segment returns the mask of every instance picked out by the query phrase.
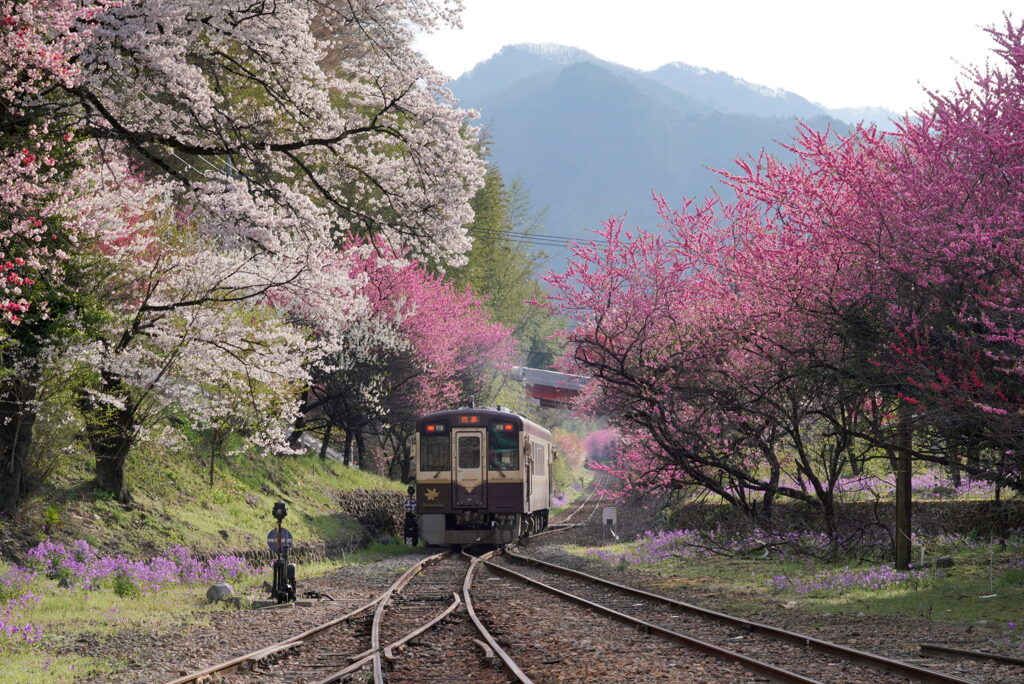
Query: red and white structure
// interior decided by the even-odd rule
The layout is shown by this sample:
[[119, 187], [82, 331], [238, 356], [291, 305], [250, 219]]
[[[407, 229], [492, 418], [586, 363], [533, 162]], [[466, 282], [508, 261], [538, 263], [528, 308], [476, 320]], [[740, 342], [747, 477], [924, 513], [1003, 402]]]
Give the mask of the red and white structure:
[[510, 375], [521, 382], [527, 395], [536, 400], [540, 406], [547, 408], [568, 408], [573, 401], [590, 381], [588, 377], [563, 373], [547, 370], [516, 366], [510, 369]]

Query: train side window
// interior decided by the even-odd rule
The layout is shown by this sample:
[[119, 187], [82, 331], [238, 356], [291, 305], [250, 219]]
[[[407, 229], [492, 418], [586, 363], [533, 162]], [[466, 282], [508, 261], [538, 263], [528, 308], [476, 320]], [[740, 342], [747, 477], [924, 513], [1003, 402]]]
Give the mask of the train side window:
[[494, 425], [490, 425], [488, 431], [488, 468], [492, 471], [519, 470], [519, 436], [516, 431], [501, 431]]
[[448, 434], [442, 435], [420, 435], [420, 471], [445, 471], [450, 469], [450, 439]]
[[458, 467], [462, 469], [480, 468], [480, 437], [475, 435], [464, 435], [458, 437]]
[[542, 476], [546, 474], [546, 464], [547, 446], [537, 443], [534, 446], [534, 451], [535, 475]]

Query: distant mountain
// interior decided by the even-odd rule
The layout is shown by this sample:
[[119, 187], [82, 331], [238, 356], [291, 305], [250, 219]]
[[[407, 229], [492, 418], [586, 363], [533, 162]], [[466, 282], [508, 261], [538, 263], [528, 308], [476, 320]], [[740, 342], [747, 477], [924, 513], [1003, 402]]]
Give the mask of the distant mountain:
[[[656, 228], [659, 222], [651, 192], [661, 193], [675, 206], [684, 198], [702, 197], [716, 190], [725, 193], [711, 169], [733, 169], [736, 157], [758, 154], [762, 148], [785, 158], [788, 154], [778, 143], [793, 139], [796, 116], [816, 129], [849, 130], [845, 121], [794, 93], [757, 86], [724, 74], [673, 63], [647, 73], [601, 60], [584, 51], [562, 46], [525, 44], [509, 46], [448, 85], [464, 105], [480, 110], [493, 158], [507, 179], [519, 177], [535, 205], [546, 210], [544, 222], [549, 235], [579, 238], [611, 216], [627, 216], [627, 225]], [[566, 253], [552, 253], [551, 267], [562, 267]]]
[[680, 92], [689, 94], [719, 112], [738, 114], [752, 114], [760, 116], [771, 116], [809, 118], [828, 114], [823, 108], [791, 92], [753, 84], [721, 72], [704, 69], [677, 62], [665, 65], [653, 71], [645, 73], [648, 77]]
[[901, 117], [896, 112], [880, 107], [849, 107], [845, 108], [835, 108], [825, 110], [833, 117], [850, 124], [855, 124], [861, 122], [868, 124], [875, 124], [879, 129], [887, 131], [896, 131], [894, 121]]

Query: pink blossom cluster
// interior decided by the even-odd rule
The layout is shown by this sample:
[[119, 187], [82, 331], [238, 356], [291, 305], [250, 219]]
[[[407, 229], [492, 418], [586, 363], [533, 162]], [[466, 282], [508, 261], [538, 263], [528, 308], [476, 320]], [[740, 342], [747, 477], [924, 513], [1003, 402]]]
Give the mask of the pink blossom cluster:
[[739, 171], [721, 174], [734, 199], [712, 198], [673, 209], [659, 197], [663, 231], [627, 230], [621, 220], [610, 220], [598, 233], [603, 241], [577, 245], [565, 273], [550, 275], [552, 306], [575, 319], [565, 334], [574, 370], [594, 378], [582, 407], [609, 416], [622, 435], [622, 448], [611, 466], [631, 488], [694, 486], [709, 490], [752, 515], [783, 495], [832, 511], [840, 480], [850, 474], [856, 455], [894, 457], [910, 430], [914, 457], [944, 467], [952, 457], [971, 476], [1024, 488], [1024, 410], [1024, 191], [1024, 150], [1019, 139], [1024, 117], [1024, 26], [1007, 17], [1003, 27], [989, 30], [1000, 65], [964, 71], [964, 81], [948, 94], [930, 93], [930, 106], [905, 117], [891, 136], [863, 126], [844, 136], [801, 127], [791, 147], [793, 163], [766, 156], [738, 161]]
[[76, 84], [80, 72], [74, 61], [90, 38], [87, 21], [107, 3], [82, 3], [69, 0], [3, 0], [0, 4], [0, 96], [8, 116], [34, 120], [20, 144], [6, 144], [0, 155], [0, 206], [11, 221], [0, 233], [0, 258], [4, 271], [0, 280], [0, 320], [12, 326], [19, 324], [31, 305], [30, 288], [38, 278], [28, 277], [29, 273], [55, 278], [60, 270], [56, 230], [66, 214], [67, 203], [74, 193], [59, 183], [59, 170], [54, 156], [71, 141], [71, 133], [61, 133], [47, 102], [43, 93], [55, 88], [71, 88]]
[[[377, 241], [368, 245], [356, 242], [348, 251], [356, 254], [350, 276], [363, 284], [357, 292], [368, 304], [365, 317], [345, 332], [350, 345], [327, 358], [317, 391], [325, 402], [339, 392], [365, 392], [361, 400], [366, 416], [403, 420], [463, 401], [488, 374], [510, 365], [515, 342], [507, 328], [491, 321], [481, 299], [469, 289], [460, 290], [421, 264]], [[370, 382], [359, 380], [356, 388], [343, 382], [342, 378], [365, 375], [368, 368], [377, 370]]]

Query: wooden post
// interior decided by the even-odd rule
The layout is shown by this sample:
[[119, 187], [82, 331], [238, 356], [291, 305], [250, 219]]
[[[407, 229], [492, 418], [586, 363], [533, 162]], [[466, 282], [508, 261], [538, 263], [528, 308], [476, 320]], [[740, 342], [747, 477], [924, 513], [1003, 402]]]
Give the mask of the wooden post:
[[908, 570], [911, 562], [911, 516], [912, 500], [911, 477], [912, 462], [911, 458], [912, 438], [910, 407], [906, 402], [901, 401], [898, 410], [896, 469], [896, 490], [895, 569], [900, 570]]

